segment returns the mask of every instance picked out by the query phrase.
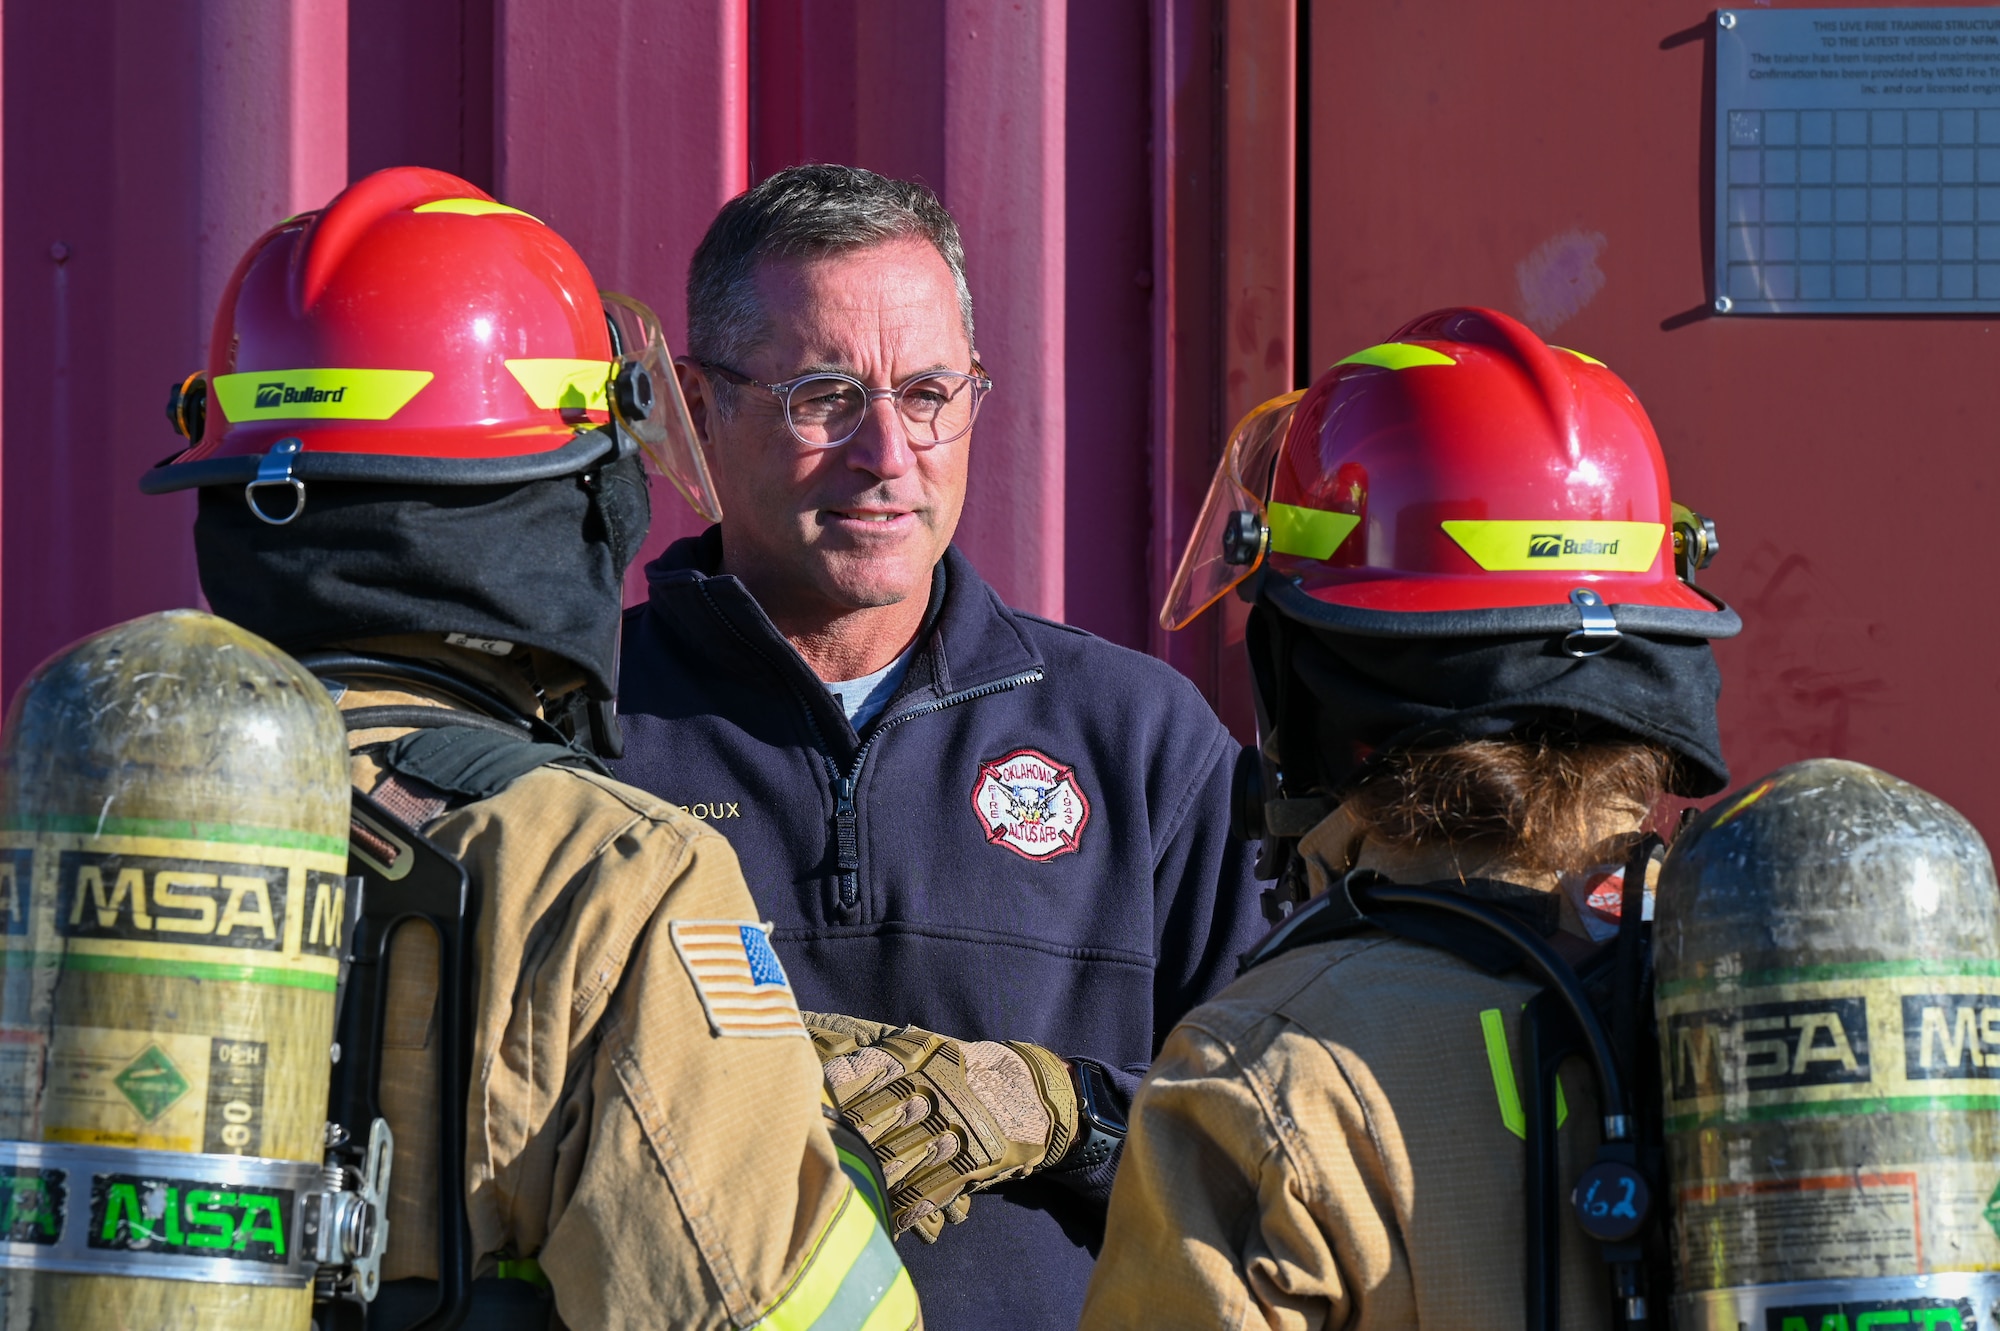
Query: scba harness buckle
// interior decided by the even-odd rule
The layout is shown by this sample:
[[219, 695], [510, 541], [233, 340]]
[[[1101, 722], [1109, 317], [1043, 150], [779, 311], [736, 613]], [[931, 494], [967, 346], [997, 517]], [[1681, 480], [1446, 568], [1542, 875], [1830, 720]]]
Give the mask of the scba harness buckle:
[[349, 1138], [344, 1128], [328, 1125], [328, 1163], [322, 1172], [322, 1190], [308, 1198], [307, 1232], [314, 1241], [318, 1268], [315, 1278], [315, 1302], [324, 1303], [340, 1300], [364, 1305], [373, 1301], [380, 1289], [380, 1269], [388, 1238], [387, 1199], [393, 1156], [393, 1137], [385, 1120], [377, 1117], [372, 1123], [359, 1168], [338, 1162]]
[[393, 1145], [386, 1126], [378, 1120], [371, 1130], [366, 1166], [350, 1181], [343, 1166], [220, 1154], [186, 1153], [53, 1143], [0, 1141], [0, 1189], [4, 1189], [4, 1231], [0, 1231], [0, 1268], [288, 1288], [324, 1287], [332, 1298], [372, 1299], [387, 1238], [385, 1208]]

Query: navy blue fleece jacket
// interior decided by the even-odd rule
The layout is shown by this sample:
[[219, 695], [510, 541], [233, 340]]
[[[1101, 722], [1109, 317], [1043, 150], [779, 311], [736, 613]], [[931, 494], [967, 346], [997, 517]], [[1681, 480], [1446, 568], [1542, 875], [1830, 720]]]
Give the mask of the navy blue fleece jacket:
[[[1194, 688], [1171, 667], [1078, 630], [1007, 608], [954, 548], [939, 565], [917, 651], [896, 697], [861, 734], [736, 578], [716, 575], [721, 539], [714, 530], [676, 543], [648, 568], [650, 601], [626, 612], [620, 689], [626, 753], [615, 774], [707, 819], [730, 840], [804, 1008], [920, 1026], [963, 1039], [1020, 1039], [1105, 1066], [1126, 1101], [1174, 1022], [1232, 978], [1236, 957], [1264, 933], [1249, 846], [1227, 835], [1229, 784], [1238, 747]], [[975, 1196], [967, 1223], [948, 1227], [936, 1246], [899, 1242], [932, 1329], [1073, 1326], [1083, 1300], [1117, 1156], [1099, 1169], [1042, 1174]]]

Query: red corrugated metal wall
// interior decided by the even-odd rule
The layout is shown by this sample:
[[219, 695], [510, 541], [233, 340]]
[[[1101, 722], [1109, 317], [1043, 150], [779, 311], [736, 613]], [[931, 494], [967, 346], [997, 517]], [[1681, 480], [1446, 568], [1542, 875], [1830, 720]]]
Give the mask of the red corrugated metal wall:
[[1744, 615], [1746, 633], [1723, 647], [1725, 753], [1740, 779], [1807, 755], [1837, 755], [1875, 764], [1937, 792], [1986, 829], [2000, 829], [2000, 800], [1988, 768], [2000, 740], [2000, 634], [1988, 618], [1994, 557], [1989, 509], [2000, 486], [1993, 422], [2000, 413], [1994, 320], [1959, 318], [1708, 318], [1710, 7], [1690, 0], [1544, 0], [1532, 8], [1479, 4], [1314, 5], [1311, 17], [1307, 278], [1311, 361], [1320, 366], [1440, 304], [1478, 303], [1541, 318], [1548, 336], [1602, 358], [1632, 385], [1659, 428], [1679, 498], [1718, 519], [1724, 550], [1708, 581]]
[[[601, 282], [649, 300], [679, 338], [685, 261], [717, 205], [755, 179], [794, 161], [847, 160], [936, 186], [964, 224], [984, 357], [1001, 385], [982, 422], [962, 543], [1010, 600], [1140, 647], [1148, 641], [1148, 455], [1152, 261], [1148, 8], [1144, 0], [1017, 4], [991, 0], [188, 0], [154, 6], [78, 0], [78, 4], [7, 9], [5, 321], [8, 327], [4, 587], [0, 633], [7, 690], [48, 651], [105, 622], [198, 597], [185, 531], [189, 498], [141, 499], [132, 480], [175, 445], [160, 413], [168, 384], [197, 365], [215, 299], [235, 259], [264, 226], [323, 201], [351, 176], [405, 161], [453, 170], [551, 222], [579, 247]], [[697, 524], [664, 490], [647, 554]]]

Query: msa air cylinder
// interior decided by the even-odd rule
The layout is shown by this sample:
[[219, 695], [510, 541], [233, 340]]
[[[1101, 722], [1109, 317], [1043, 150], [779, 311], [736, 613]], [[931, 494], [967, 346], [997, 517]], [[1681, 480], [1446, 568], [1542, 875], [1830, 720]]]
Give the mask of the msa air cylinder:
[[350, 787], [343, 725], [323, 685], [275, 647], [223, 620], [191, 610], [136, 619], [80, 641], [41, 666], [19, 691], [0, 742], [0, 1059], [0, 1326], [14, 1328], [222, 1328], [226, 1331], [302, 1331], [310, 1322], [332, 1038], [344, 906]]
[[1990, 854], [1970, 823], [1942, 801], [1881, 771], [1850, 762], [1818, 759], [1785, 767], [1711, 809], [1678, 838], [1659, 882], [1655, 950], [1675, 1260], [1675, 1325], [1685, 1331], [1851, 1331], [1892, 1325], [1912, 1331], [1992, 1331], [2000, 1281], [2000, 1005], [2000, 901]]

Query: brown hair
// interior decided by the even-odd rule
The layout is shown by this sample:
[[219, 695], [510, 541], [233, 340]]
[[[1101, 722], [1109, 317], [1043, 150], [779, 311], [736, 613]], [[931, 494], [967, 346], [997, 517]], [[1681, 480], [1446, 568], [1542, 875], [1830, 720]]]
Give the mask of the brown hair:
[[756, 270], [763, 258], [815, 256], [855, 249], [906, 236], [920, 236], [935, 248], [951, 272], [966, 341], [975, 350], [973, 310], [963, 246], [955, 220], [929, 188], [920, 182], [892, 179], [862, 168], [832, 164], [805, 164], [781, 170], [723, 205], [691, 258], [687, 285], [688, 349], [693, 356], [727, 364], [740, 361], [770, 334], [755, 287]]
[[1533, 870], [1555, 872], [1583, 867], [1597, 847], [1592, 829], [1597, 817], [1610, 805], [1627, 804], [1649, 813], [1672, 783], [1677, 758], [1663, 747], [1634, 740], [1585, 740], [1563, 733], [1546, 731], [1459, 742], [1444, 747], [1400, 750], [1382, 757], [1344, 800], [1357, 832], [1405, 847], [1443, 844], [1493, 855]]

